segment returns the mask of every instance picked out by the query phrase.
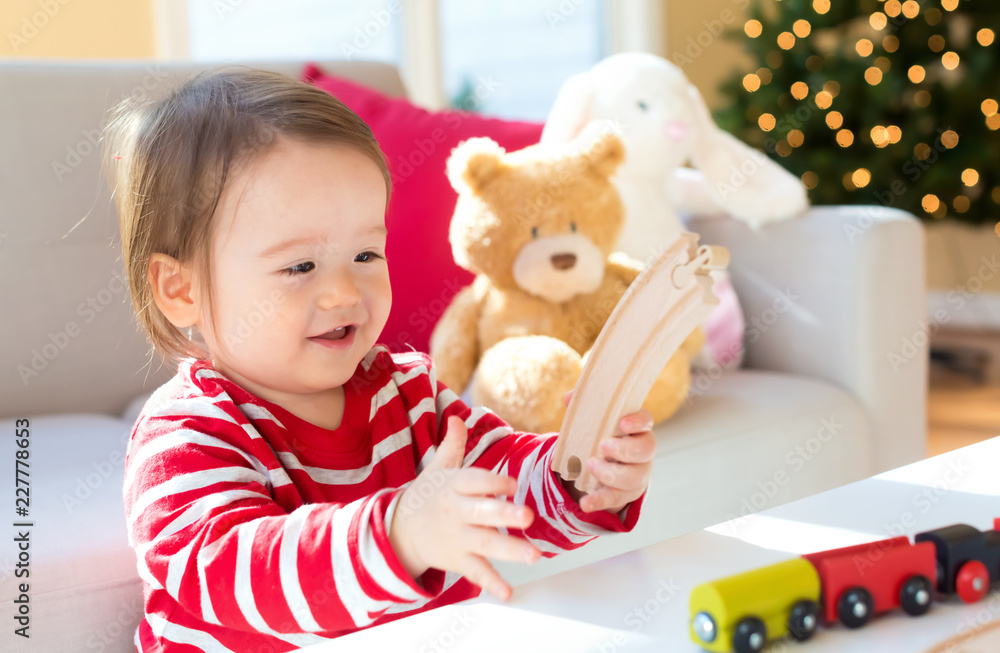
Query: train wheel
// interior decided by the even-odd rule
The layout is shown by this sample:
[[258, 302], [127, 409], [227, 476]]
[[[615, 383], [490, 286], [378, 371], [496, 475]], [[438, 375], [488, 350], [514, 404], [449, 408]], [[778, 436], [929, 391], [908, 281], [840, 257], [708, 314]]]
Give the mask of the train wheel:
[[970, 560], [960, 567], [956, 575], [956, 592], [965, 603], [974, 603], [982, 599], [989, 589], [989, 573], [985, 565], [977, 560]]
[[931, 607], [933, 595], [933, 586], [929, 579], [921, 575], [914, 575], [907, 579], [900, 592], [900, 603], [903, 610], [911, 616], [919, 616], [925, 614]]
[[873, 600], [870, 593], [866, 589], [859, 587], [853, 587], [843, 593], [838, 602], [838, 616], [841, 622], [850, 629], [859, 628], [865, 625], [871, 618], [874, 610]]
[[735, 653], [758, 653], [763, 649], [766, 642], [766, 627], [761, 619], [754, 617], [747, 617], [738, 622], [733, 635], [733, 649]]
[[790, 614], [788, 622], [788, 629], [791, 636], [798, 641], [804, 641], [808, 639], [815, 633], [818, 623], [818, 606], [814, 601], [808, 600], [800, 600], [793, 607]]

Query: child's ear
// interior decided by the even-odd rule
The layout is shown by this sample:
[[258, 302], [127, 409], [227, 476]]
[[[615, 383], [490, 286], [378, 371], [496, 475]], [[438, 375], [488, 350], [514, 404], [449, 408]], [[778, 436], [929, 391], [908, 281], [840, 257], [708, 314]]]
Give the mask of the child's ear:
[[160, 253], [155, 253], [151, 255], [147, 274], [155, 304], [171, 324], [180, 329], [186, 328], [196, 324], [200, 316], [197, 293], [193, 285], [194, 278], [189, 268], [170, 256]]

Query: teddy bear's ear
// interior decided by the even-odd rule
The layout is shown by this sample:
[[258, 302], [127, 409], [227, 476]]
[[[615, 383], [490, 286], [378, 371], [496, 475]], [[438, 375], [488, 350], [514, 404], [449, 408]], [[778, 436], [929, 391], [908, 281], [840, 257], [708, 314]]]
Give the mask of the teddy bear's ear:
[[612, 121], [593, 121], [586, 126], [577, 139], [580, 149], [580, 154], [584, 157], [587, 167], [602, 177], [611, 177], [625, 158], [625, 147], [619, 135], [621, 127]]
[[457, 192], [461, 192], [464, 188], [471, 188], [475, 193], [479, 191], [498, 175], [505, 167], [502, 159], [506, 152], [503, 148], [490, 138], [483, 137], [469, 138], [455, 147], [452, 151], [447, 162], [447, 175], [452, 186]]

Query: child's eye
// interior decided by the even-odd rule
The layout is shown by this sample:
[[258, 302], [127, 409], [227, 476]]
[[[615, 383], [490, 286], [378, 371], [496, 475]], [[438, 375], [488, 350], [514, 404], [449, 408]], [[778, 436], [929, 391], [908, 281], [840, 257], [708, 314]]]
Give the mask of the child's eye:
[[362, 263], [384, 258], [378, 254], [374, 252], [368, 251], [360, 253], [355, 257], [355, 262], [360, 262]]
[[286, 274], [290, 276], [293, 276], [307, 273], [315, 268], [315, 264], [308, 260], [307, 262], [301, 263], [281, 271], [282, 274]]

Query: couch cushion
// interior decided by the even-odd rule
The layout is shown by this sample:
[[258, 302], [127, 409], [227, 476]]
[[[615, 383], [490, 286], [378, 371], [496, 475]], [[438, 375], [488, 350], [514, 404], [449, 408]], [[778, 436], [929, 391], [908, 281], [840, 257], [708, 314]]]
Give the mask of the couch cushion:
[[530, 567], [497, 562], [495, 566], [510, 583], [524, 583], [735, 518], [751, 514], [872, 475], [870, 416], [854, 397], [836, 386], [811, 378], [771, 372], [739, 370], [714, 378], [694, 379], [692, 398], [673, 417], [655, 427], [658, 447], [654, 471], [637, 527], [630, 533], [601, 538], [583, 548], [552, 559], [544, 559]]
[[[10, 546], [3, 547], [0, 592], [0, 619], [12, 625], [20, 582], [29, 583], [30, 629], [30, 649], [41, 651], [130, 651], [135, 629], [142, 616], [142, 586], [136, 570], [136, 558], [128, 543], [122, 496], [124, 457], [132, 422], [100, 415], [69, 414], [30, 418], [30, 512], [25, 521], [35, 524], [30, 530], [30, 577], [12, 577], [17, 565], [16, 551]], [[4, 460], [11, 461], [14, 456], [13, 437], [4, 437], [0, 446]], [[0, 433], [14, 434], [14, 420], [0, 420]]]
[[387, 251], [394, 304], [380, 340], [394, 352], [406, 350], [411, 345], [421, 351], [428, 351], [431, 330], [457, 291], [471, 282], [473, 275], [454, 264], [448, 237], [449, 227], [457, 197], [445, 175], [445, 163], [452, 149], [460, 142], [477, 135], [490, 137], [508, 150], [518, 150], [538, 142], [543, 124], [494, 119], [462, 111], [429, 112], [403, 99], [391, 97], [361, 84], [327, 74], [314, 64], [308, 64], [302, 78], [334, 95], [360, 116], [371, 128], [386, 155], [393, 182], [393, 193], [387, 213], [389, 232]]

